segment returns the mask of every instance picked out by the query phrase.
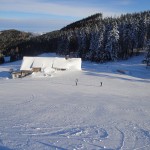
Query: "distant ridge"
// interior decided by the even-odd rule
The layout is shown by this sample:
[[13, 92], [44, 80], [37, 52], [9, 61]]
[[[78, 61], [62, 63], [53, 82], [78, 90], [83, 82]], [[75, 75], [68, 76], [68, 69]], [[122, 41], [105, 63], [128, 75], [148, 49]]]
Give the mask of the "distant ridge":
[[101, 19], [102, 21], [102, 14], [100, 13], [96, 13], [98, 14], [95, 14], [83, 19], [70, 24], [65, 27], [61, 29], [63, 31], [71, 29], [83, 27], [87, 25], [88, 23], [88, 25], [92, 25], [94, 20], [95, 23], [97, 21], [98, 23]]
[[0, 50], [4, 50], [14, 45], [15, 44], [19, 43], [30, 38], [32, 35], [33, 34], [25, 32], [12, 29], [8, 30], [0, 31], [1, 35], [0, 33]]

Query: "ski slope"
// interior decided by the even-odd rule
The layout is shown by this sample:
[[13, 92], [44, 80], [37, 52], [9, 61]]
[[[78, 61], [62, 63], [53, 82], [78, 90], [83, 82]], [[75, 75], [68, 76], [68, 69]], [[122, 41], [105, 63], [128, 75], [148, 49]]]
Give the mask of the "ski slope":
[[[86, 62], [82, 62], [82, 71], [59, 71], [54, 73], [52, 77], [30, 76], [20, 79], [9, 79], [9, 68], [20, 69], [21, 61], [0, 65], [0, 150], [82, 150], [150, 150], [150, 68], [146, 69], [145, 65], [141, 64], [144, 55], [140, 56], [134, 57], [126, 61], [112, 62], [101, 64]], [[75, 85], [75, 80], [78, 79], [78, 86]], [[45, 54], [42, 56], [51, 56], [51, 54]], [[100, 86], [100, 82], [102, 82], [103, 86]]]

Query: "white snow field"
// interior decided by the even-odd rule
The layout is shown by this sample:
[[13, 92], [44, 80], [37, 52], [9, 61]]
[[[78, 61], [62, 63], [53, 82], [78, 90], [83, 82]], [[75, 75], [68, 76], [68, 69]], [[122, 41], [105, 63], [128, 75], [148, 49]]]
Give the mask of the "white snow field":
[[[134, 57], [126, 61], [112, 62], [101, 64], [86, 62], [82, 62], [82, 71], [56, 71], [52, 77], [44, 77], [30, 76], [20, 79], [9, 79], [9, 74], [8, 72], [10, 68], [16, 69], [20, 68], [21, 61], [0, 65], [0, 150], [82, 150], [150, 150], [150, 68], [146, 69], [145, 65], [141, 63], [144, 55]], [[75, 79], [78, 79], [78, 83], [76, 87], [75, 83]], [[100, 86], [100, 82], [102, 82], [103, 86]]]

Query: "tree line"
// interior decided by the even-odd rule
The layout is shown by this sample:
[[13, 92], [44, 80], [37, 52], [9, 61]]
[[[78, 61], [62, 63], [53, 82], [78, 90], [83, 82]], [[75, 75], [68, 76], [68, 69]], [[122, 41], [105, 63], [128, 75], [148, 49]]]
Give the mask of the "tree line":
[[121, 59], [127, 59], [140, 51], [144, 50], [146, 46], [147, 42], [150, 38], [150, 11], [144, 11], [146, 12], [137, 13], [122, 15], [119, 17], [114, 18], [110, 17], [102, 19], [102, 14], [97, 14], [90, 17], [79, 22], [74, 23], [61, 30], [57, 45], [58, 45], [56, 53], [61, 54], [68, 54], [71, 52], [75, 52], [77, 56], [83, 58], [81, 59], [99, 62], [103, 62], [112, 60], [113, 61]]
[[19, 43], [15, 43], [10, 47], [7, 48], [7, 52], [10, 53], [11, 49], [13, 49], [12, 54], [17, 55], [19, 59], [25, 55], [37, 55], [44, 52], [55, 52], [60, 55], [66, 55], [73, 54], [77, 57], [81, 57], [84, 60], [99, 62], [113, 61], [121, 59], [127, 59], [132, 56], [139, 53], [139, 52], [144, 50], [147, 44], [150, 39], [150, 11], [145, 11], [143, 12], [122, 15], [118, 17], [111, 17], [103, 18], [103, 15], [100, 13], [90, 16], [81, 20], [68, 25], [60, 30], [47, 33], [41, 36], [33, 37], [27, 40], [23, 41]]

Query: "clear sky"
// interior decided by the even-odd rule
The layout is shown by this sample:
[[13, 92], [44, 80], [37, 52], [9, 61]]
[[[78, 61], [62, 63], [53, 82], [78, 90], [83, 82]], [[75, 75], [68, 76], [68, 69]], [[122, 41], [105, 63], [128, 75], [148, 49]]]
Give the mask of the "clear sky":
[[91, 15], [93, 14], [102, 12], [104, 17], [109, 16], [118, 16], [118, 15], [127, 13], [144, 11], [146, 10], [150, 10], [150, 0], [0, 0], [0, 30], [13, 29], [15, 29], [25, 31], [42, 33], [43, 32], [47, 32], [59, 29], [67, 25], [68, 24], [76, 21]]

